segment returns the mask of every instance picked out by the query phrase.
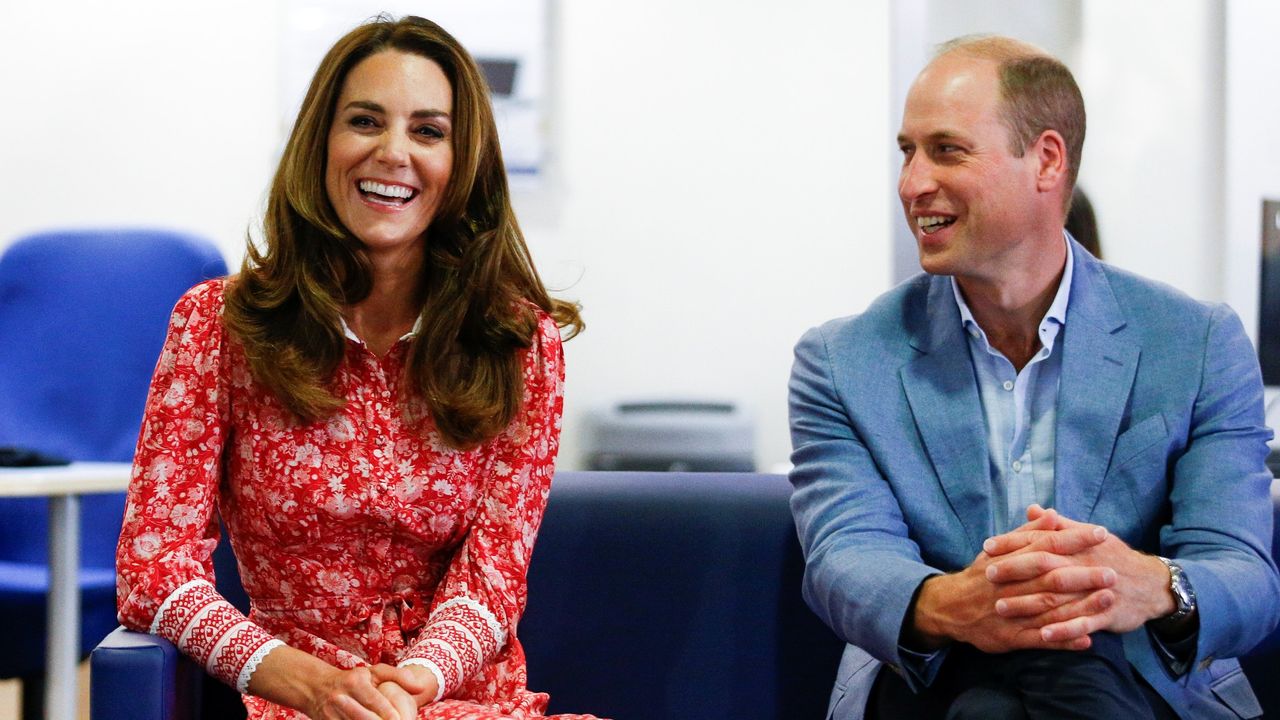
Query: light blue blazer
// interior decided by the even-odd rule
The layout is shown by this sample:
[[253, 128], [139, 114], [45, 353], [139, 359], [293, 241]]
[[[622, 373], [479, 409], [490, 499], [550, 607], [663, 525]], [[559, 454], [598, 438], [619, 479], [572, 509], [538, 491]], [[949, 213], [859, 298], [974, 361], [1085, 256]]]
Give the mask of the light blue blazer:
[[[1056, 508], [1068, 517], [1104, 526], [1135, 548], [1179, 559], [1197, 594], [1201, 616], [1198, 646], [1192, 671], [1175, 679], [1155, 652], [1145, 627], [1124, 637], [1127, 658], [1183, 718], [1236, 718], [1261, 712], [1235, 657], [1247, 651], [1280, 622], [1280, 582], [1269, 552], [1272, 519], [1261, 379], [1255, 355], [1238, 319], [1227, 306], [1201, 304], [1168, 287], [1107, 266], [1075, 244], [1074, 274], [1066, 323], [1059, 340], [1063, 353], [1057, 417], [1055, 467]], [[792, 508], [806, 559], [803, 595], [814, 610], [847, 644], [833, 692], [829, 718], [860, 719], [880, 664], [899, 665], [899, 632], [912, 595], [924, 578], [970, 565], [993, 530], [991, 488], [984, 418], [966, 338], [947, 277], [921, 275], [884, 294], [859, 316], [834, 320], [810, 331], [798, 342], [790, 384], [790, 419], [794, 453]]]

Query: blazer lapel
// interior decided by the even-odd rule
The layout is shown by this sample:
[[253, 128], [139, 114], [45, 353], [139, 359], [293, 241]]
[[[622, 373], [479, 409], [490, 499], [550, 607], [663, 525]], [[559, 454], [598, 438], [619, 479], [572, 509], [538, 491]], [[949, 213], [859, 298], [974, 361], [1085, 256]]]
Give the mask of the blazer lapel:
[[1066, 323], [1064, 328], [1062, 368], [1057, 405], [1057, 424], [1055, 438], [1055, 505], [1060, 512], [1073, 519], [1088, 521], [1096, 505], [1134, 379], [1140, 353], [1138, 346], [1124, 339], [1122, 331], [1126, 323], [1101, 264], [1077, 245], [1075, 252], [1076, 263]]
[[930, 284], [926, 305], [916, 317], [907, 319], [911, 343], [922, 355], [902, 368], [900, 374], [905, 394], [920, 436], [951, 507], [963, 526], [973, 554], [979, 552], [982, 543], [992, 532], [990, 471], [987, 459], [985, 423], [966, 338], [947, 277], [935, 277]]

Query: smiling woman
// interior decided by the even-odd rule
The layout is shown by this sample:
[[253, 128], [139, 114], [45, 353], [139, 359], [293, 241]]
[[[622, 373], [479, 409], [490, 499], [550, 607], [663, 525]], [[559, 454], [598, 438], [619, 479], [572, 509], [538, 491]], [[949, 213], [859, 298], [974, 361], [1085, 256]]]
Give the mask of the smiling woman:
[[408, 253], [420, 259], [425, 234], [448, 185], [453, 161], [451, 126], [452, 90], [448, 79], [437, 63], [423, 56], [386, 49], [359, 63], [346, 78], [328, 138], [326, 190], [341, 223], [364, 244], [369, 253], [380, 258]]
[[[251, 718], [374, 720], [541, 717], [549, 698], [526, 688], [524, 655], [514, 631], [525, 606], [527, 563], [543, 513], [559, 439], [563, 378], [560, 328], [581, 329], [576, 305], [549, 298], [533, 266], [512, 211], [487, 89], [473, 60], [449, 34], [430, 21], [410, 16], [398, 21], [382, 18], [349, 33], [325, 56], [308, 91], [271, 188], [262, 247], [251, 246], [239, 275], [194, 287], [179, 303], [152, 383], [118, 553], [120, 616], [125, 625], [163, 635], [243, 694]], [[215, 511], [227, 525], [253, 609], [247, 619], [216, 593], [209, 567], [218, 532]]]

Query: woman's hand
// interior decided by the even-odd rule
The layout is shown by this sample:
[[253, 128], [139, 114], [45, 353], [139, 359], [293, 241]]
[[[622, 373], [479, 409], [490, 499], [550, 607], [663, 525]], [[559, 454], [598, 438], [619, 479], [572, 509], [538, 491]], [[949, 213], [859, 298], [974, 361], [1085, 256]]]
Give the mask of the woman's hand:
[[[267, 654], [251, 677], [248, 689], [250, 694], [261, 697], [274, 703], [302, 711], [313, 720], [414, 720], [414, 715], [402, 718], [396, 707], [377, 687], [383, 680], [375, 679], [373, 667], [358, 667], [346, 670], [335, 667], [305, 652], [286, 646], [279, 646]], [[397, 670], [389, 665], [377, 666], [382, 673], [384, 669]]]
[[[367, 666], [345, 670], [331, 668], [311, 684], [310, 699], [302, 710], [313, 720], [415, 720], [417, 708], [398, 703], [386, 693], [381, 691], [372, 671]], [[404, 708], [409, 708], [409, 714], [404, 714]]]
[[397, 683], [390, 681], [379, 683], [377, 688], [380, 693], [389, 700], [399, 714], [401, 720], [416, 720], [418, 705], [414, 697], [406, 690]]
[[420, 665], [400, 668], [385, 664], [342, 670], [302, 651], [286, 646], [280, 646], [268, 653], [250, 679], [249, 692], [272, 702], [302, 711], [312, 720], [416, 720], [418, 708], [430, 703], [435, 697], [438, 687], [434, 674]]
[[383, 663], [370, 668], [374, 680], [378, 685], [378, 690], [391, 699], [398, 709], [402, 707], [401, 692], [413, 702], [414, 714], [405, 716], [403, 710], [401, 714], [404, 720], [412, 720], [416, 715], [416, 710], [430, 703], [435, 699], [438, 689], [438, 685], [435, 675], [424, 667], [419, 665], [408, 665], [401, 667], [393, 667]]

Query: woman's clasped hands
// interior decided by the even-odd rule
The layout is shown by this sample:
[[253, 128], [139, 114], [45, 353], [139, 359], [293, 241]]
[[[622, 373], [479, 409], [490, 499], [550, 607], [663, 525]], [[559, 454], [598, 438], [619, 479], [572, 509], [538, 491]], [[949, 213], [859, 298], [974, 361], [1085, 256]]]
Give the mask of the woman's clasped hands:
[[418, 708], [432, 701], [437, 691], [437, 682], [434, 675], [425, 668], [416, 666], [396, 667], [385, 664], [345, 669], [334, 668], [322, 674], [313, 685], [306, 713], [313, 720], [413, 720], [417, 718]]

